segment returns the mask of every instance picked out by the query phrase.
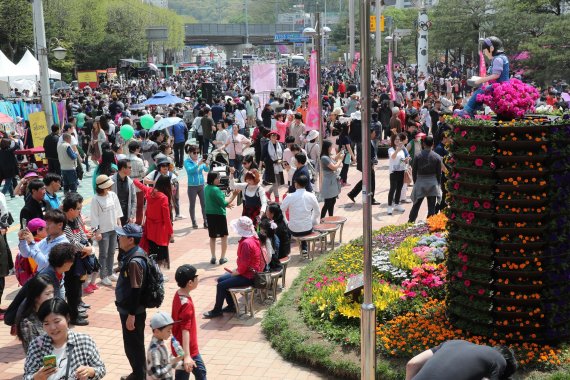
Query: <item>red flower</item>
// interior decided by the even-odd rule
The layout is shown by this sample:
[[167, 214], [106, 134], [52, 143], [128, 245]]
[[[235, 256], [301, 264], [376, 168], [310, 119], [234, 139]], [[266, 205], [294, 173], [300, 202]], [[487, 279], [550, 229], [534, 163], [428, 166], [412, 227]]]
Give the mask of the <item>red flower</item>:
[[491, 202], [487, 201], [484, 201], [483, 204], [483, 208], [488, 209], [492, 208], [491, 207]]
[[479, 289], [478, 293], [479, 295], [483, 295], [485, 292], [485, 290], [483, 289]]
[[477, 159], [476, 159], [474, 163], [476, 165], [474, 166], [481, 167], [483, 165], [484, 161], [480, 158], [479, 158]]
[[480, 207], [480, 203], [478, 201], [474, 201], [473, 205], [474, 205], [475, 208], [479, 208]]
[[459, 183], [455, 183], [453, 186], [454, 189], [457, 190], [459, 189], [460, 185]]
[[471, 153], [475, 152], [477, 148], [475, 145], [472, 145], [469, 150], [470, 150]]
[[472, 284], [471, 283], [470, 280], [465, 280], [464, 283], [465, 286], [468, 287]]

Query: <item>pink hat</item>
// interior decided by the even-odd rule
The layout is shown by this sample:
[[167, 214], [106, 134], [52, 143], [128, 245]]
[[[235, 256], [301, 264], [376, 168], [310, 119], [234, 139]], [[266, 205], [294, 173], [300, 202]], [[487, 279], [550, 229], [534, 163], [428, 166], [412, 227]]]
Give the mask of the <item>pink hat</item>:
[[425, 138], [427, 135], [425, 133], [421, 132], [419, 133], [418, 134], [417, 132], [416, 137]]
[[28, 230], [33, 233], [41, 229], [46, 227], [46, 223], [43, 219], [37, 218], [33, 218], [35, 219], [30, 220], [27, 225]]
[[37, 177], [39, 177], [39, 174], [33, 171], [31, 171], [24, 175], [24, 178]]

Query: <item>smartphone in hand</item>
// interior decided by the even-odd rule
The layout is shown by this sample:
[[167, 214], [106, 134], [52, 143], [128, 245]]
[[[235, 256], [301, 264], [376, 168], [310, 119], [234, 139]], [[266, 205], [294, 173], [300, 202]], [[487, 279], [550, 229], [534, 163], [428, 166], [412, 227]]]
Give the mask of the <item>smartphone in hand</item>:
[[44, 367], [49, 368], [55, 368], [57, 365], [57, 360], [55, 355], [47, 355], [43, 357], [43, 363]]

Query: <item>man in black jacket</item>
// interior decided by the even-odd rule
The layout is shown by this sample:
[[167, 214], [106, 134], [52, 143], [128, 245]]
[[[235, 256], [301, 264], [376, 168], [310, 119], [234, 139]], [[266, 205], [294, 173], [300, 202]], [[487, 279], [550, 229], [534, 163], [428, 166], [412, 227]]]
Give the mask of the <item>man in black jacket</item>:
[[441, 156], [432, 151], [434, 142], [432, 136], [428, 136], [424, 141], [425, 149], [413, 160], [412, 165], [414, 186], [411, 197], [414, 204], [410, 212], [409, 223], [415, 223], [422, 202], [426, 196], [428, 200], [428, 217], [435, 214], [435, 208], [437, 200], [441, 201], [442, 194], [441, 189], [441, 179], [443, 166]]
[[43, 145], [45, 151], [45, 155], [48, 160], [48, 172], [57, 173], [55, 174], [61, 175], [61, 171], [59, 159], [58, 160], [57, 146], [59, 138], [59, 133], [60, 129], [57, 124], [53, 124], [51, 128], [52, 133], [46, 136], [44, 140]]
[[[303, 153], [295, 153], [295, 158], [297, 165], [297, 167], [291, 179], [291, 184], [288, 189], [288, 193], [293, 193], [296, 191], [295, 184], [296, 179], [303, 175], [307, 176], [307, 178], [311, 178], [308, 168], [306, 165], [307, 160], [307, 156]], [[309, 181], [304, 189], [309, 192], [313, 192], [313, 188], [311, 182]]]
[[[375, 126], [371, 125], [370, 128], [370, 164], [371, 176], [370, 187], [369, 191], [373, 194], [372, 195], [371, 205], [379, 205], [380, 203], [374, 199], [375, 186], [375, 182], [374, 161], [376, 160], [374, 147], [372, 143], [376, 137], [376, 131]], [[355, 198], [362, 190], [362, 180], [360, 180], [347, 195], [355, 203]], [[357, 170], [362, 172], [363, 168], [362, 161], [363, 152], [362, 147], [362, 143], [357, 144]]]
[[46, 194], [46, 188], [44, 182], [36, 179], [31, 181], [28, 185], [28, 189], [31, 195], [27, 197], [24, 207], [20, 210], [20, 228], [23, 229], [27, 226], [23, 222], [24, 218], [26, 221], [26, 223], [35, 218], [44, 219], [44, 214], [46, 210], [46, 203], [44, 199]]

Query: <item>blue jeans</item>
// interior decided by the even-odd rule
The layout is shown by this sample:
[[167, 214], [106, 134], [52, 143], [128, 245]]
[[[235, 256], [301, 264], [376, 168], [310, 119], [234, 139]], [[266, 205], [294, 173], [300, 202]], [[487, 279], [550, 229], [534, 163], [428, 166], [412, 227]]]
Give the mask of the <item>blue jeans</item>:
[[3, 189], [2, 188], [2, 193], [5, 194], [9, 193], [12, 198], [16, 195], [14, 195], [14, 190], [12, 182], [13, 178], [11, 177], [4, 179], [5, 183]]
[[229, 159], [229, 166], [235, 168], [234, 177], [234, 178], [239, 180], [240, 177], [242, 173], [242, 162], [241, 160], [233, 159]]
[[483, 103], [476, 100], [478, 94], [483, 94], [485, 91], [486, 87], [481, 86], [480, 88], [473, 92], [473, 93], [471, 97], [465, 106], [463, 110], [467, 113], [472, 117], [474, 116], [476, 112], [483, 109]]
[[101, 266], [99, 274], [101, 279], [103, 279], [113, 274], [114, 257], [115, 251], [117, 244], [117, 233], [113, 230], [111, 231], [102, 233], [102, 239], [98, 242], [99, 252], [99, 261]]
[[217, 280], [217, 288], [215, 305], [213, 311], [216, 312], [221, 312], [223, 307], [224, 299], [229, 307], [236, 307], [230, 294], [228, 290], [229, 288], [248, 286], [253, 284], [253, 280], [240, 276], [232, 276], [229, 272], [220, 276]]
[[76, 192], [78, 187], [78, 180], [77, 173], [75, 169], [71, 170], [63, 170], [61, 171], [63, 183], [64, 191], [64, 193], [70, 192], [68, 191]]
[[[207, 373], [205, 365], [203, 360], [200, 354], [199, 354], [191, 358], [193, 359], [196, 365], [197, 366], [193, 368], [192, 373], [196, 380], [207, 380]], [[175, 380], [189, 380], [190, 374], [183, 370], [175, 370]]]

